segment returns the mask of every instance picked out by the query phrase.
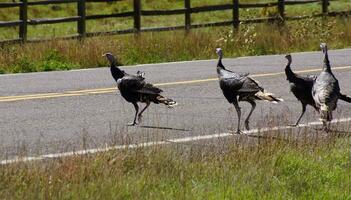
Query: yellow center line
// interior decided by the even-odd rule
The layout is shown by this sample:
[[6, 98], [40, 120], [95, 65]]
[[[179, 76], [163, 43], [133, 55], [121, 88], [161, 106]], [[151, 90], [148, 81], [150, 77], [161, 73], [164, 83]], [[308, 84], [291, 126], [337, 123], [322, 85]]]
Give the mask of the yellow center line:
[[[115, 92], [117, 90], [116, 87], [112, 87], [108, 88], [104, 88], [90, 89], [81, 90], [69, 91], [58, 93], [45, 93], [33, 94], [13, 96], [0, 96], [0, 102], [9, 102], [25, 100], [43, 99], [54, 98], [64, 97], [79, 96], [95, 94], [102, 94]], [[219, 80], [216, 78], [210, 78], [206, 79], [201, 79], [184, 81], [180, 81], [164, 83], [157, 83], [153, 85], [157, 86], [165, 86], [176, 85], [191, 84], [209, 82]], [[249, 76], [251, 77], [263, 77], [278, 76], [286, 74], [283, 72], [271, 72], [273, 73], [269, 73], [255, 74]], [[319, 68], [314, 69], [310, 69], [295, 71], [295, 73], [303, 73], [318, 72], [322, 70]], [[341, 67], [333, 67], [333, 71], [335, 71], [347, 69], [351, 69], [351, 66], [343, 66]]]

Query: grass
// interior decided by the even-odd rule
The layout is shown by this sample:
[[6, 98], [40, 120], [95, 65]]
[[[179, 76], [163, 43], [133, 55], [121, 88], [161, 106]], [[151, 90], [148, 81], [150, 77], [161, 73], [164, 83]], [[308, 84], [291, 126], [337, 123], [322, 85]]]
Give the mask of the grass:
[[269, 137], [258, 141], [255, 145], [250, 144], [245, 135], [234, 142], [229, 142], [224, 145], [213, 146], [213, 142], [200, 145], [181, 144], [165, 147], [160, 146], [102, 153], [95, 155], [79, 156], [48, 161], [21, 163], [0, 166], [0, 199], [7, 199], [170, 199], [351, 199], [351, 176], [351, 140], [334, 134], [324, 137], [317, 137], [318, 133], [312, 137], [305, 137], [309, 129], [305, 132], [298, 141], [289, 136], [280, 138], [286, 140], [277, 140]]
[[[0, 74], [9, 73], [76, 69], [106, 66], [106, 62], [100, 55], [105, 52], [112, 52], [117, 55], [121, 64], [126, 65], [163, 62], [214, 58], [213, 50], [217, 47], [222, 47], [227, 57], [284, 53], [288, 52], [317, 50], [320, 42], [327, 42], [331, 48], [338, 48], [351, 47], [351, 24], [349, 18], [329, 18], [324, 20], [320, 19], [308, 19], [297, 22], [287, 22], [283, 27], [267, 23], [256, 25], [241, 25], [240, 30], [235, 32], [229, 27], [194, 29], [188, 34], [181, 31], [154, 33], [143, 33], [137, 37], [133, 35], [124, 35], [89, 38], [83, 41], [70, 41], [54, 40], [49, 42], [9, 45], [0, 46]], [[29, 38], [39, 37], [43, 38], [60, 36], [76, 33], [76, 23], [63, 23], [51, 25], [30, 26], [28, 30]], [[61, 4], [48, 6], [34, 6], [29, 8], [29, 19], [38, 18], [71, 16], [76, 14], [76, 4]], [[88, 4], [87, 14], [103, 14], [130, 11], [132, 7], [132, 0], [110, 3], [92, 3]], [[121, 20], [110, 19], [87, 21], [87, 31], [103, 31], [130, 28], [133, 22], [130, 18]], [[184, 16], [142, 17], [143, 26], [149, 27], [181, 25], [184, 20]], [[202, 23], [227, 20], [231, 19], [232, 11], [223, 11], [219, 12], [193, 14], [191, 23]], [[148, 0], [142, 3], [145, 10], [182, 8], [184, 2], [180, 0], [164, 0], [158, 1]], [[287, 16], [308, 14], [320, 11], [321, 5], [315, 3], [301, 6], [286, 6]], [[240, 14], [242, 18], [266, 17], [277, 14], [276, 8], [264, 8], [262, 9], [243, 9]], [[0, 21], [17, 20], [18, 8], [8, 8], [0, 13]], [[351, 4], [346, 0], [331, 2], [330, 11], [351, 10]], [[231, 3], [231, 1], [211, 0], [193, 0], [191, 6], [198, 6]], [[1, 39], [6, 39], [17, 37], [18, 28], [1, 28]], [[254, 3], [254, 0], [246, 0], [242, 3]]]
[[329, 18], [325, 20], [319, 19], [311, 19], [295, 22], [288, 22], [282, 27], [275, 24], [242, 25], [239, 31], [235, 32], [229, 27], [209, 28], [192, 30], [188, 35], [181, 31], [154, 33], [144, 33], [137, 37], [134, 35], [124, 35], [88, 38], [84, 41], [66, 40], [55, 40], [43, 43], [34, 43], [10, 45], [6, 45], [0, 48], [0, 73], [10, 73], [74, 69], [107, 66], [106, 60], [101, 57], [102, 53], [111, 52], [115, 54], [123, 65], [177, 61], [215, 58], [214, 48], [219, 47], [223, 47], [226, 57], [234, 57], [250, 55], [259, 55], [285, 53], [289, 52], [318, 50], [319, 42], [327, 42], [331, 49], [349, 47], [351, 46], [351, 26], [350, 19], [346, 18]]
[[[75, 16], [77, 15], [77, 6], [74, 2], [70, 4], [56, 4], [37, 6], [30, 6], [28, 9], [28, 19], [53, 18]], [[28, 33], [28, 38], [47, 38], [75, 34], [77, 27], [76, 23], [62, 23], [58, 24], [29, 26]], [[113, 19], [87, 20], [87, 32], [105, 31], [127, 29], [133, 27], [133, 18], [123, 18], [121, 19]], [[133, 0], [125, 0], [120, 2], [90, 3], [87, 4], [87, 15], [115, 13], [127, 12], [133, 10]], [[184, 15], [174, 15], [170, 16], [155, 16], [157, 17], [145, 16], [142, 17], [142, 27], [156, 27], [167, 26], [184, 25]], [[192, 15], [192, 23], [200, 23], [230, 20], [232, 19], [232, 10], [224, 11], [200, 13]], [[184, 8], [184, 0], [146, 0], [141, 2], [144, 10], [165, 9], [177, 9]], [[304, 15], [321, 12], [321, 5], [317, 3], [314, 3], [305, 5], [287, 6], [286, 11], [288, 16]], [[240, 9], [240, 19], [273, 16], [277, 14], [277, 8], [251, 8], [249, 9]], [[11, 21], [18, 20], [19, 8], [2, 8], [0, 14], [0, 21]], [[191, 0], [192, 7], [226, 4], [232, 3], [232, 0]], [[339, 0], [330, 3], [329, 11], [334, 11], [351, 10], [351, 3], [347, 0]], [[17, 38], [19, 28], [13, 27], [11, 28], [1, 28], [1, 39], [12, 39]], [[270, 0], [241, 0], [240, 3], [273, 2]], [[8, 2], [8, 0], [0, 0], [0, 2]]]

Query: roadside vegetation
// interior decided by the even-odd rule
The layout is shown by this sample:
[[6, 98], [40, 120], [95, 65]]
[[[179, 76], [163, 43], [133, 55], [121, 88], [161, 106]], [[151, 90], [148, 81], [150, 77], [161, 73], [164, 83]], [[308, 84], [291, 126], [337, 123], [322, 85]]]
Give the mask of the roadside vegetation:
[[[320, 42], [327, 42], [330, 48], [342, 48], [351, 46], [351, 24], [349, 18], [329, 18], [325, 19], [317, 18], [291, 22], [287, 22], [283, 27], [273, 23], [269, 23], [249, 25], [241, 25], [239, 31], [233, 31], [231, 27], [217, 27], [197, 29], [192, 30], [187, 34], [183, 31], [148, 33], [143, 33], [138, 36], [132, 34], [126, 35], [108, 36], [88, 38], [83, 41], [69, 40], [55, 40], [47, 42], [9, 45], [0, 46], [0, 73], [11, 73], [75, 69], [107, 66], [106, 60], [100, 57], [103, 52], [112, 52], [118, 57], [120, 64], [125, 65], [203, 59], [215, 58], [214, 48], [223, 47], [226, 57], [230, 57], [284, 53], [291, 52], [317, 50]], [[33, 26], [27, 31], [31, 34], [28, 38], [39, 37], [55, 37], [75, 33], [76, 23], [66, 23], [43, 26]], [[29, 18], [58, 17], [75, 15], [75, 5], [62, 5], [56, 7], [39, 6], [30, 8], [31, 12]], [[128, 11], [131, 7], [132, 0], [106, 4], [94, 3], [89, 6], [88, 14], [96, 14]], [[94, 31], [113, 30], [127, 28], [132, 26], [132, 19], [124, 20], [96, 20], [87, 25], [88, 29], [94, 28]], [[177, 25], [182, 24], [184, 20], [182, 15], [178, 17], [166, 17], [162, 18], [144, 17], [142, 24], [147, 27]], [[231, 11], [196, 14], [192, 17], [193, 23], [209, 22], [227, 20], [231, 19]], [[306, 6], [286, 6], [287, 15], [302, 15], [320, 12], [321, 4], [313, 4]], [[165, 1], [147, 1], [143, 4], [145, 9], [164, 9], [179, 8], [183, 6], [183, 1]], [[248, 18], [272, 16], [278, 12], [274, 7], [267, 9], [246, 9], [241, 12], [242, 18]], [[340, 1], [331, 2], [330, 11], [351, 10], [349, 1], [340, 0]], [[0, 21], [17, 20], [17, 10], [1, 9], [9, 12], [0, 12]], [[0, 31], [2, 39], [9, 39], [17, 36], [17, 29], [3, 28]], [[229, 3], [230, 1], [193, 1], [192, 6]], [[255, 1], [247, 0], [243, 2], [257, 2]]]
[[68, 40], [55, 40], [47, 42], [10, 45], [3, 46], [0, 50], [0, 73], [9, 73], [62, 70], [107, 66], [106, 60], [101, 57], [102, 53], [111, 52], [115, 54], [122, 65], [190, 60], [215, 58], [214, 48], [218, 47], [222, 47], [226, 57], [236, 57], [240, 56], [274, 54], [302, 51], [318, 50], [320, 42], [327, 42], [331, 49], [351, 47], [351, 23], [350, 19], [344, 18], [328, 18], [327, 20], [317, 19], [311, 19], [295, 22], [287, 22], [282, 28], [275, 24], [241, 25], [240, 30], [236, 32], [230, 27], [208, 28], [193, 30], [187, 34], [182, 31], [154, 33], [143, 33], [139, 36], [131, 35], [124, 35], [88, 38], [84, 41]]
[[235, 141], [230, 138], [226, 138], [226, 143], [216, 145], [210, 142], [195, 144], [175, 144], [171, 146], [159, 146], [108, 152], [94, 155], [78, 156], [53, 160], [11, 164], [0, 166], [0, 199], [7, 199], [351, 199], [351, 140], [347, 137], [333, 133], [325, 134], [304, 129], [297, 139], [289, 134], [278, 133], [278, 138], [264, 133], [264, 137], [253, 143], [246, 135]]

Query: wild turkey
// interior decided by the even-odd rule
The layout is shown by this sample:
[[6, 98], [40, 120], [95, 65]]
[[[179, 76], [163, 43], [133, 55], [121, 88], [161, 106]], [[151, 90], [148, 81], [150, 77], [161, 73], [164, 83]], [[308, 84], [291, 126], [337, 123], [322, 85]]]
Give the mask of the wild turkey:
[[307, 105], [309, 105], [316, 109], [318, 112], [318, 109], [313, 98], [311, 93], [314, 81], [316, 80], [317, 76], [312, 75], [304, 76], [300, 76], [296, 74], [292, 71], [290, 66], [292, 61], [291, 55], [289, 54], [284, 57], [288, 60], [288, 62], [285, 68], [285, 72], [288, 82], [289, 80], [290, 86], [290, 90], [294, 95], [301, 103], [302, 107], [302, 112], [300, 116], [296, 122], [293, 126], [297, 126], [299, 123], [306, 110]]
[[250, 117], [254, 110], [256, 106], [255, 100], [264, 100], [272, 102], [277, 103], [284, 100], [274, 97], [273, 93], [266, 93], [262, 87], [254, 80], [247, 75], [249, 74], [239, 74], [232, 71], [226, 70], [223, 64], [222, 65], [222, 60], [223, 54], [221, 49], [217, 47], [216, 51], [219, 58], [217, 66], [217, 72], [219, 80], [219, 84], [222, 91], [224, 95], [228, 102], [233, 104], [236, 110], [238, 117], [238, 122], [237, 129], [236, 133], [241, 134], [240, 127], [241, 113], [241, 109], [239, 106], [238, 101], [245, 101], [251, 104], [251, 109], [245, 121], [245, 128], [249, 131], [249, 121]]
[[[313, 75], [301, 76], [294, 73], [291, 69], [291, 65], [292, 59], [290, 54], [289, 54], [284, 57], [288, 60], [288, 62], [285, 69], [285, 73], [287, 77], [287, 79], [290, 83], [290, 89], [291, 91], [297, 99], [301, 102], [302, 106], [302, 112], [296, 123], [292, 126], [297, 126], [299, 123], [306, 110], [307, 105], [311, 106], [318, 111], [318, 107], [316, 105], [312, 95], [312, 89], [315, 79], [316, 81], [317, 76]], [[347, 102], [351, 103], [351, 98], [346, 95], [340, 93], [339, 99], [344, 101]]]
[[[110, 69], [112, 76], [117, 83], [118, 88], [123, 98], [127, 101], [133, 104], [135, 109], [135, 114], [133, 122], [130, 125], [134, 126], [141, 122], [142, 117], [142, 113], [147, 109], [151, 102], [157, 104], [161, 103], [164, 104], [170, 108], [176, 105], [177, 103], [171, 99], [162, 96], [160, 93], [164, 91], [144, 81], [143, 73], [138, 70], [137, 75], [131, 75], [121, 70], [116, 66], [117, 62], [114, 56], [110, 53], [104, 54], [110, 63]], [[145, 103], [146, 105], [138, 115], [139, 109], [138, 102]], [[136, 121], [138, 116], [138, 122]]]
[[338, 81], [332, 72], [328, 56], [328, 52], [327, 45], [323, 42], [320, 46], [324, 54], [324, 62], [322, 71], [315, 81], [312, 90], [312, 95], [320, 114], [320, 119], [323, 123], [323, 129], [328, 130], [327, 124], [332, 120], [332, 111], [336, 109], [338, 100], [340, 96], [340, 89]]

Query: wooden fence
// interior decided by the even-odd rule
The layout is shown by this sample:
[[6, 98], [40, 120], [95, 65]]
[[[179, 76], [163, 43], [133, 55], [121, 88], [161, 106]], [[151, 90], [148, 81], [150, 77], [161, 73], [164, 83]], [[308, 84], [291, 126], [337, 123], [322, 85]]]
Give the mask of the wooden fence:
[[[196, 7], [191, 7], [191, 0], [184, 0], [184, 8], [171, 10], [143, 10], [141, 0], [133, 0], [133, 11], [120, 13], [92, 15], [86, 15], [86, 4], [93, 2], [110, 2], [123, 1], [121, 0], [44, 0], [34, 1], [20, 0], [20, 2], [0, 2], [0, 8], [19, 7], [19, 20], [15, 21], [0, 22], [0, 27], [10, 27], [19, 26], [18, 39], [7, 40], [0, 41], [0, 43], [9, 42], [18, 42], [37, 41], [41, 38], [28, 40], [27, 37], [27, 27], [31, 25], [49, 24], [69, 22], [77, 22], [77, 34], [63, 38], [81, 38], [100, 35], [106, 35], [130, 33], [135, 33], [151, 31], [161, 31], [181, 29], [188, 30], [194, 28], [213, 26], [219, 26], [232, 25], [236, 28], [238, 28], [240, 24], [255, 23], [277, 20], [283, 22], [286, 20], [297, 20], [312, 17], [350, 15], [351, 11], [335, 12], [328, 12], [329, 0], [291, 0], [287, 1], [283, 0], [277, 0], [276, 2], [264, 3], [251, 3], [249, 4], [239, 3], [239, 0], [233, 0], [232, 4], [217, 5]], [[45, 19], [28, 19], [27, 14], [28, 7], [31, 6], [55, 4], [70, 4], [75, 3], [77, 6], [77, 16]], [[108, 31], [104, 32], [86, 32], [86, 21], [107, 18], [123, 18], [125, 17], [132, 17], [134, 20], [134, 26], [129, 29]], [[181, 15], [185, 15], [184, 25], [168, 27], [148, 28], [142, 28], [141, 21], [142, 16], [180, 15]], [[218, 11], [222, 11], [225, 10], [232, 10], [232, 20], [218, 22], [198, 24], [192, 24], [191, 21], [192, 14], [196, 13]], [[291, 17], [285, 16], [285, 6], [303, 4], [317, 3], [317, 2], [321, 4], [321, 10], [320, 14], [316, 14], [303, 16], [295, 16]], [[275, 17], [270, 17], [250, 19], [240, 19], [239, 16], [240, 9], [249, 8], [263, 8], [266, 7], [277, 7], [279, 15]]]

